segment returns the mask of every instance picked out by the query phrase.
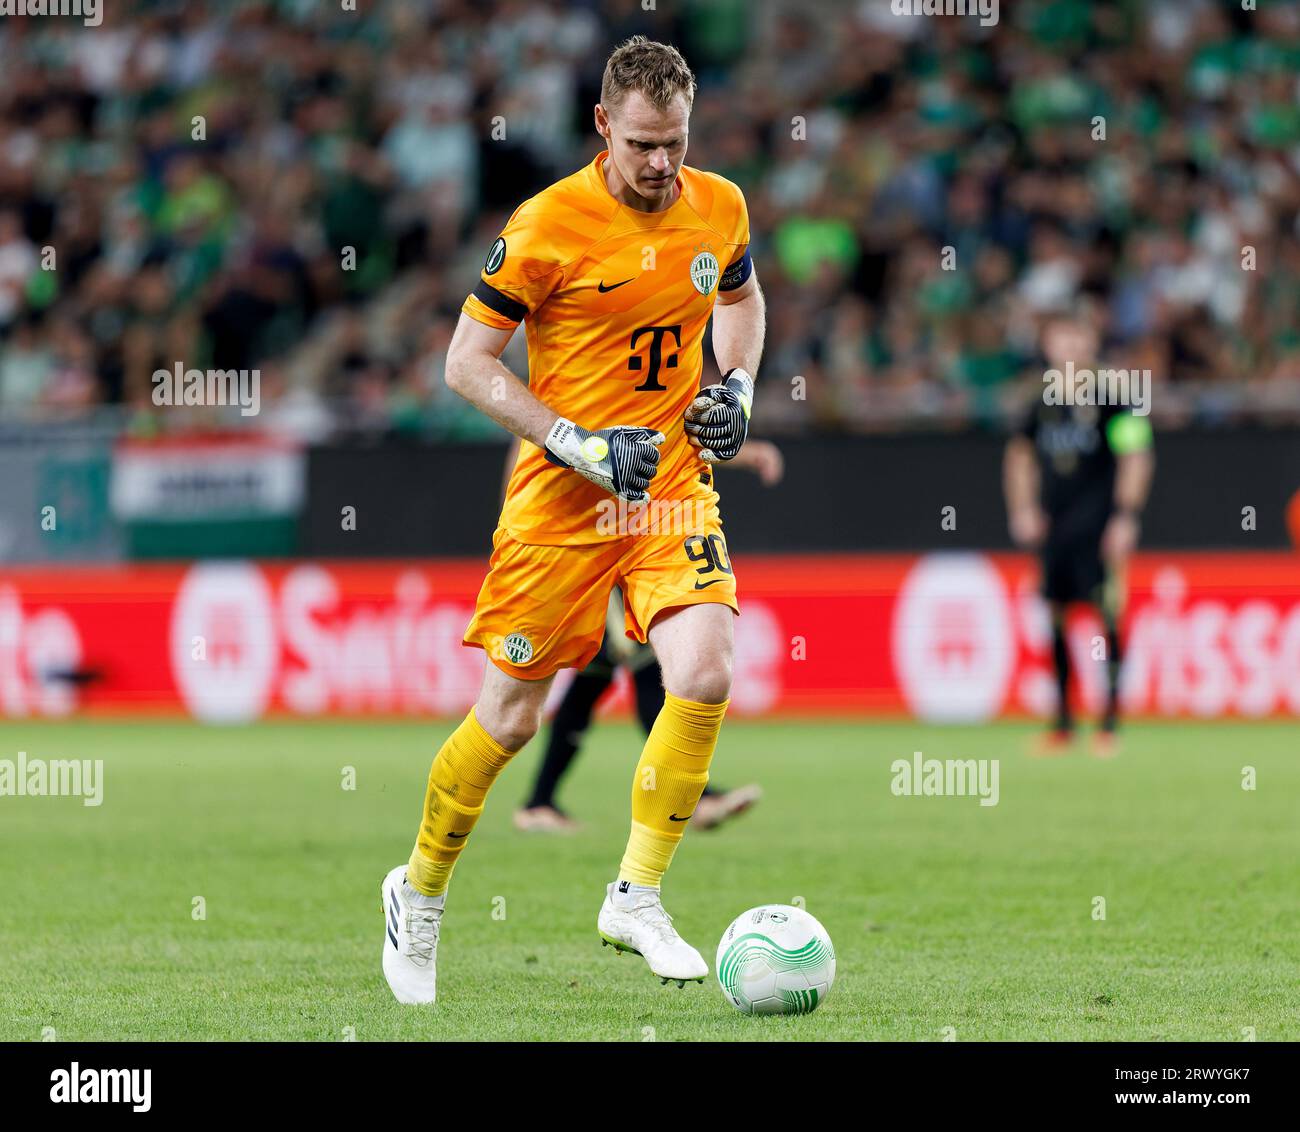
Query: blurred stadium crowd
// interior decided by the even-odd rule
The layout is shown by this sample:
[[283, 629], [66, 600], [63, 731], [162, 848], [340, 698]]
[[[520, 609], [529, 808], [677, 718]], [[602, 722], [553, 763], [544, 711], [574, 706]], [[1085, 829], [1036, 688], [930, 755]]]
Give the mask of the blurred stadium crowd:
[[[442, 385], [441, 365], [460, 305], [505, 217], [526, 195], [587, 162], [601, 146], [590, 121], [607, 50], [635, 31], [677, 43], [700, 78], [688, 162], [726, 174], [745, 189], [770, 322], [764, 376], [775, 387], [803, 375], [808, 397], [761, 396], [757, 421], [768, 432], [993, 422], [1043, 372], [1034, 326], [1043, 313], [1091, 296], [1105, 315], [1106, 363], [1154, 371], [1156, 418], [1164, 422], [1300, 419], [1300, 2], [1273, 0], [1253, 12], [1221, 0], [1026, 0], [1001, 4], [1000, 20], [895, 16], [888, 0], [660, 0], [654, 12], [622, 0], [374, 0], [357, 13], [314, 1], [202, 3], [190, 1], [107, 5], [102, 27], [52, 17], [5, 18], [0, 30], [0, 415], [79, 416], [108, 403], [147, 426], [155, 368], [261, 369], [263, 417], [314, 437], [341, 428], [463, 439], [499, 433]], [[519, 335], [506, 361], [527, 370]]]

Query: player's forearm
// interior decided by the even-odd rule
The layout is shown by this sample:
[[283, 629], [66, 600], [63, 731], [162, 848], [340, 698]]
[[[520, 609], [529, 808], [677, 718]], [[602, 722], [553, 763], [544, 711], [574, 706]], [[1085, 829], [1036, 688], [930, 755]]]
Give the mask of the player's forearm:
[[730, 462], [731, 466], [756, 471], [760, 468], [762, 461], [761, 448], [766, 442], [750, 438]]
[[1038, 488], [1034, 458], [1027, 441], [1017, 438], [1008, 443], [1004, 454], [1003, 473], [1004, 492], [1009, 513], [1036, 505]]
[[576, 472], [613, 494], [634, 502], [649, 499], [648, 486], [656, 473], [659, 458], [658, 447], [665, 439], [664, 433], [634, 426], [615, 426], [593, 432], [557, 414], [538, 399], [500, 361], [494, 349], [457, 347], [454, 338], [446, 366], [446, 380], [449, 387], [517, 436], [546, 450], [549, 461]]
[[765, 303], [761, 289], [755, 286], [754, 290], [740, 301], [726, 305], [718, 304], [714, 308], [712, 342], [715, 357], [722, 374], [739, 367], [756, 378], [763, 350], [765, 333]]
[[449, 356], [446, 371], [446, 382], [451, 389], [510, 432], [541, 447], [558, 418], [556, 413], [539, 400], [498, 358], [485, 350]]
[[1154, 460], [1150, 450], [1124, 454], [1119, 458], [1116, 471], [1114, 498], [1115, 507], [1117, 511], [1135, 514], [1140, 514], [1146, 503], [1153, 478]]

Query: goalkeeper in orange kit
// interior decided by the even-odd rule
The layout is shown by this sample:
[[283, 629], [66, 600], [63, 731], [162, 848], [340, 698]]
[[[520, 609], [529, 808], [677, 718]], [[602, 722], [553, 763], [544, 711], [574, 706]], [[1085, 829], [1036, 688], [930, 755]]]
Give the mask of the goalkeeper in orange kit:
[[[635, 36], [609, 56], [593, 119], [607, 146], [589, 165], [521, 204], [490, 249], [478, 285], [466, 301], [446, 361], [449, 386], [523, 440], [466, 643], [484, 649], [490, 661], [474, 708], [438, 751], [430, 771], [419, 832], [410, 858], [383, 878], [383, 971], [394, 996], [406, 1004], [434, 1002], [438, 942], [450, 878], [499, 772], [535, 733], [550, 684], [560, 667], [586, 667], [601, 646], [608, 595], [617, 586], [624, 597], [626, 631], [652, 647], [663, 673], [664, 699], [632, 779], [630, 837], [596, 917], [603, 942], [641, 956], [662, 981], [702, 980], [709, 970], [701, 954], [679, 935], [662, 903], [661, 884], [705, 786], [731, 689], [736, 585], [718, 510], [711, 466], [735, 457], [745, 442], [764, 333], [764, 303], [749, 253], [749, 219], [742, 192], [728, 180], [685, 164], [695, 78], [676, 49]], [[682, 530], [632, 530], [621, 519], [633, 503], [688, 517]], [[525, 385], [498, 360], [521, 320], [528, 336], [529, 384]], [[709, 320], [722, 381], [705, 382], [702, 343]]]

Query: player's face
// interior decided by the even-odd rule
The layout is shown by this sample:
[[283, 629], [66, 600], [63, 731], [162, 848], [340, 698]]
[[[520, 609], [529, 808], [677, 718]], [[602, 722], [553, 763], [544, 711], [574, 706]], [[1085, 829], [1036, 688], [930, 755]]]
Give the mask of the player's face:
[[1096, 362], [1098, 340], [1095, 331], [1085, 323], [1076, 321], [1058, 320], [1049, 324], [1044, 332], [1043, 345], [1044, 355], [1052, 367], [1063, 370], [1067, 362], [1073, 362], [1077, 369], [1088, 368]]
[[623, 189], [640, 198], [640, 202], [624, 198], [627, 203], [658, 206], [671, 195], [675, 180], [685, 159], [688, 141], [689, 110], [685, 97], [680, 95], [664, 110], [657, 109], [638, 91], [631, 91], [611, 114], [598, 104], [596, 111], [596, 124], [608, 147], [612, 164]]

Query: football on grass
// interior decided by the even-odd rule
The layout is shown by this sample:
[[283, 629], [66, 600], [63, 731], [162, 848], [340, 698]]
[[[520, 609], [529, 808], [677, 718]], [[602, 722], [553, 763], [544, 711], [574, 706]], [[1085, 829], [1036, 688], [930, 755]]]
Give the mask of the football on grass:
[[835, 977], [835, 957], [831, 940], [822, 925], [803, 909], [785, 905], [767, 905], [753, 908], [736, 918], [724, 933], [718, 948], [715, 968], [723, 994], [740, 1011], [751, 1014], [801, 1014], [813, 1011], [829, 993]]

